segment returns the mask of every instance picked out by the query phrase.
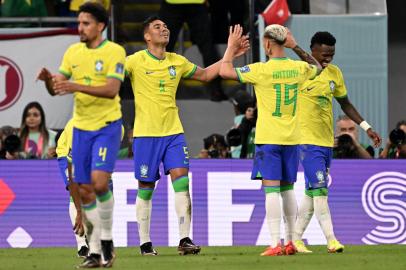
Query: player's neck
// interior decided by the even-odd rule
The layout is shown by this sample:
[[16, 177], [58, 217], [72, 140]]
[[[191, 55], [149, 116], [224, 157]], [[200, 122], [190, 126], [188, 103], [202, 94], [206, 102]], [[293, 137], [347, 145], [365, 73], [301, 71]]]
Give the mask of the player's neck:
[[148, 46], [148, 49], [149, 53], [150, 53], [157, 58], [162, 60], [164, 59], [166, 54], [166, 50], [165, 46]]
[[270, 59], [273, 58], [285, 58], [286, 56], [284, 49], [279, 47], [275, 47], [271, 49], [268, 55], [268, 56]]
[[104, 41], [103, 37], [101, 36], [99, 37], [94, 40], [90, 41], [86, 43], [87, 48], [92, 49], [98, 48]]

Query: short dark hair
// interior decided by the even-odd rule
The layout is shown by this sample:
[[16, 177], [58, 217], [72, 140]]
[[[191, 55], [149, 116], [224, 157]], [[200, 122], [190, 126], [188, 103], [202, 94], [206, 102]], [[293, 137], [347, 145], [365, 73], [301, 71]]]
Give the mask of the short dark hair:
[[324, 32], [316, 32], [311, 39], [311, 41], [310, 48], [311, 48], [316, 44], [322, 45], [323, 44], [330, 46], [335, 46], [336, 40], [334, 36], [330, 33], [326, 31], [322, 31]]
[[406, 120], [402, 120], [398, 122], [396, 126], [396, 128], [400, 128], [400, 126], [405, 125], [406, 125]]
[[161, 19], [159, 16], [155, 15], [148, 17], [145, 21], [144, 20], [142, 25], [143, 29], [143, 33], [145, 34], [148, 29], [150, 24], [154, 21], [158, 20], [162, 20]]
[[103, 31], [108, 25], [109, 21], [109, 17], [108, 13], [104, 7], [100, 4], [95, 2], [87, 2], [85, 3], [79, 7], [78, 14], [82, 12], [88, 13], [92, 15], [96, 20], [96, 21], [100, 23], [104, 23], [104, 26]]

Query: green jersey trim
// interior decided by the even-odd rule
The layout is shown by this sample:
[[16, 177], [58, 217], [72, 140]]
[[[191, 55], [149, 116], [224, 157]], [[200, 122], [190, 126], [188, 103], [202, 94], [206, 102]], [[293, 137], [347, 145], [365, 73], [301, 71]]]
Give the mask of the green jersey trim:
[[153, 59], [159, 61], [161, 61], [165, 59], [166, 58], [160, 59], [155, 56], [150, 52], [149, 51], [148, 49], [145, 49], [145, 51], [147, 54], [148, 55]]
[[187, 74], [183, 77], [186, 79], [191, 78], [195, 73], [197, 69], [197, 65], [194, 65], [193, 69]]
[[113, 78], [121, 81], [122, 83], [124, 80], [124, 79], [116, 75], [108, 75], [105, 77], [109, 78]]
[[240, 72], [238, 68], [234, 68], [235, 72], [236, 71], [238, 79], [240, 83], [244, 83], [244, 82], [241, 76]]
[[61, 69], [59, 69], [59, 73], [60, 73], [66, 77], [68, 80], [71, 76], [71, 74], [70, 73], [65, 71]]

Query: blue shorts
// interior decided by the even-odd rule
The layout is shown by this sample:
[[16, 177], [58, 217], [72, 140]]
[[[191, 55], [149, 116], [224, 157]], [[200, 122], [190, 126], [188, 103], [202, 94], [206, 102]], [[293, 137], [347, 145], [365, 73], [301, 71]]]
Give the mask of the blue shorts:
[[278, 180], [287, 182], [292, 183], [296, 182], [297, 177], [298, 165], [299, 161], [298, 150], [298, 145], [282, 145], [264, 144], [262, 145], [256, 145], [254, 161], [254, 164], [252, 172], [251, 179], [272, 180]]
[[63, 179], [66, 188], [67, 190], [69, 185], [68, 176], [68, 159], [66, 157], [62, 157], [57, 159], [58, 163], [58, 165], [62, 179]]
[[72, 158], [75, 171], [74, 172], [74, 181], [83, 184], [91, 184], [91, 171], [98, 170], [113, 173], [115, 163], [120, 145], [121, 135], [121, 129], [122, 121], [119, 119], [96, 131], [90, 131], [80, 130], [76, 128], [73, 129]]
[[159, 168], [162, 161], [163, 162], [165, 174], [169, 174], [169, 170], [176, 168], [189, 168], [189, 152], [187, 147], [185, 138], [183, 134], [177, 134], [163, 137], [135, 137], [133, 141], [134, 164], [135, 178], [140, 181], [147, 182], [154, 182], [160, 179]]
[[300, 160], [304, 169], [306, 189], [326, 188], [328, 185], [328, 175], [331, 162], [332, 158], [333, 151], [331, 147], [327, 147], [312, 145], [300, 145], [299, 149], [300, 153]]

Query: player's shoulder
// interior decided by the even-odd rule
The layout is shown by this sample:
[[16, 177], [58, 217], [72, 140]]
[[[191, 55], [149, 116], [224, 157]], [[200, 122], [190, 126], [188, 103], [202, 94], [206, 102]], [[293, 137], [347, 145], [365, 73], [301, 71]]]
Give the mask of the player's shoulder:
[[336, 65], [330, 63], [326, 68], [329, 72], [330, 75], [338, 77], [342, 77], [343, 76], [342, 73], [341, 69]]
[[68, 48], [66, 52], [68, 53], [75, 52], [83, 48], [84, 47], [84, 43], [80, 42], [76, 42], [78, 43], [71, 44]]
[[172, 62], [184, 62], [189, 61], [185, 56], [172, 52], [166, 52], [166, 56], [169, 61]]
[[110, 52], [110, 50], [112, 50], [116, 52], [124, 53], [125, 55], [125, 50], [121, 45], [116, 43], [112, 41], [108, 41], [106, 42], [106, 46]]
[[145, 59], [146, 53], [145, 55], [145, 50], [142, 50], [138, 51], [132, 54], [127, 56], [126, 59], [126, 61], [127, 63], [135, 61], [137, 62], [141, 60]]

